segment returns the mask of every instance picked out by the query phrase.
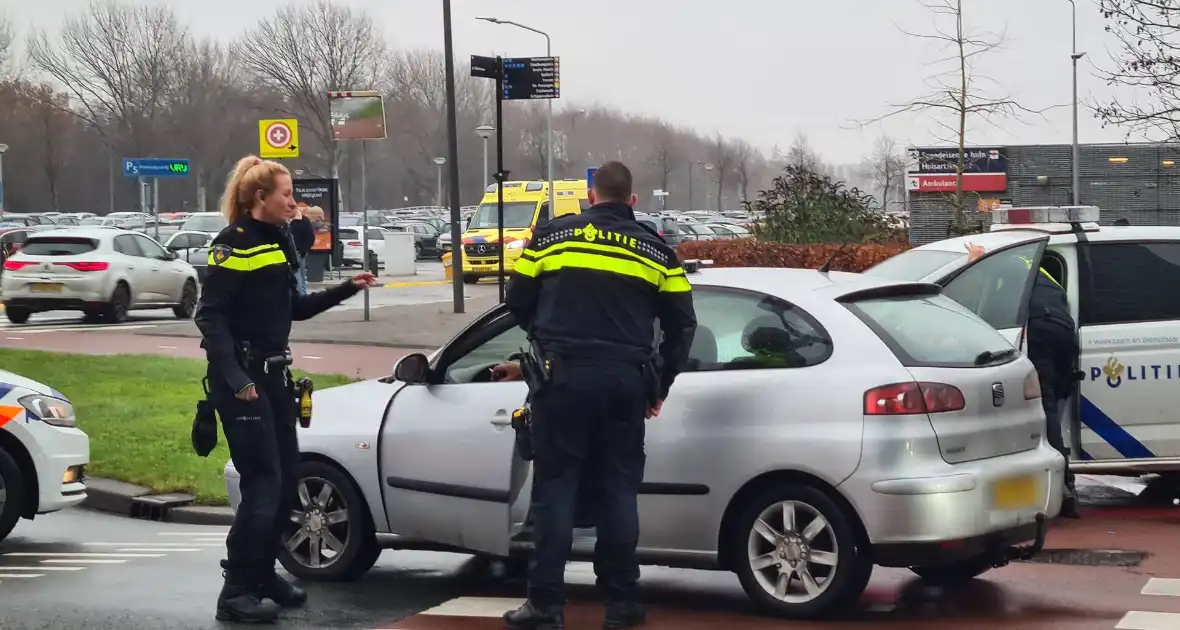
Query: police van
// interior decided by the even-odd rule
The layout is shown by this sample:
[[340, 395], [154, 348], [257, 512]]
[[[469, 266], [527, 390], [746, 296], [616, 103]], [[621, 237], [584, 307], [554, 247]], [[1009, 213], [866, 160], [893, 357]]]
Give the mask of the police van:
[[[1180, 227], [1098, 226], [1099, 208], [1093, 206], [1000, 208], [994, 210], [991, 232], [948, 239], [911, 249], [864, 272], [882, 277], [939, 283], [945, 294], [974, 311], [1024, 351], [1029, 298], [1039, 266], [1066, 290], [1079, 335], [1081, 380], [1080, 393], [1066, 401], [1065, 441], [1071, 449], [1071, 468], [1077, 472], [1130, 475], [1155, 473], [1176, 477], [1180, 470], [1180, 398], [1175, 394], [1180, 383], [1180, 291], [1172, 284], [1180, 274]], [[1013, 257], [1026, 262], [1027, 277], [1012, 279]], [[981, 245], [987, 253], [973, 262], [968, 262], [968, 245]]]

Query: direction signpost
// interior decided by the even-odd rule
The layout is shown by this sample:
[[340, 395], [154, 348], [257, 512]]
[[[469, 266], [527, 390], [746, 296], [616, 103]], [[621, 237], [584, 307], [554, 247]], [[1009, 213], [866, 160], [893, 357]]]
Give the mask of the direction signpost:
[[265, 119], [259, 121], [259, 157], [266, 159], [286, 159], [299, 157], [298, 138], [298, 121], [294, 119]]
[[[559, 57], [508, 58], [471, 55], [471, 76], [494, 79], [496, 83], [496, 139], [497, 169], [494, 177], [497, 183], [497, 215], [499, 264], [498, 275], [500, 303], [505, 302], [505, 285], [504, 214], [503, 185], [509, 174], [503, 167], [503, 100], [555, 99], [560, 97]], [[552, 172], [548, 172], [551, 199], [553, 198]], [[553, 210], [551, 201], [548, 211], [551, 215]], [[461, 242], [456, 242], [456, 247], [462, 247]], [[461, 275], [457, 269], [455, 277]]]
[[[124, 158], [123, 163], [123, 173], [126, 178], [138, 178], [141, 209], [145, 209], [150, 205], [151, 213], [154, 218], [154, 237], [159, 240], [159, 220], [158, 216], [159, 194], [158, 180], [162, 178], [179, 178], [188, 177], [190, 173], [190, 162], [186, 159], [142, 158]], [[153, 181], [150, 192], [147, 183], [149, 179]]]

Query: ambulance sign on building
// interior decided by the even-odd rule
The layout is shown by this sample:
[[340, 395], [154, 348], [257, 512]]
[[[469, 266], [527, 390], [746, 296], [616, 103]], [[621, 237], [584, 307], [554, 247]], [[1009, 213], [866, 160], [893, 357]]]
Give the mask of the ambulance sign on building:
[[[907, 152], [907, 171], [906, 178], [907, 190], [911, 192], [955, 192], [960, 151], [956, 148], [909, 148]], [[969, 147], [964, 150], [962, 188], [964, 192], [1003, 192], [1007, 190], [1007, 178], [1008, 160], [1002, 149], [997, 147]]]

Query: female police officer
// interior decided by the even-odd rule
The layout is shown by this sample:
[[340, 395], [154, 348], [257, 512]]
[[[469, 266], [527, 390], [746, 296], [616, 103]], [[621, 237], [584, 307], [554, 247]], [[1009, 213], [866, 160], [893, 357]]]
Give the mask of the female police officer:
[[277, 619], [278, 608], [303, 605], [307, 593], [277, 576], [274, 567], [281, 533], [289, 520], [299, 454], [296, 432], [296, 409], [286, 367], [291, 364], [288, 341], [293, 320], [306, 320], [329, 309], [375, 282], [373, 274], [363, 273], [329, 290], [303, 295], [296, 290], [297, 253], [285, 226], [294, 215], [293, 182], [287, 169], [280, 164], [250, 156], [239, 161], [226, 186], [221, 209], [230, 223], [211, 243], [207, 274], [195, 318], [207, 356], [210, 396], [218, 412], [233, 461], [240, 475], [241, 501], [227, 539], [227, 559], [222, 562], [225, 582], [217, 603], [217, 619], [266, 623]]

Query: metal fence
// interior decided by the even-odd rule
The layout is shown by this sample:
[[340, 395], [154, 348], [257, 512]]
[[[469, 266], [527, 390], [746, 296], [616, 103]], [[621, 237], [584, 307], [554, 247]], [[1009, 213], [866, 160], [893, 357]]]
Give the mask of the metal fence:
[[[1159, 225], [1180, 226], [1180, 144], [1111, 144], [1106, 145], [1080, 145], [1079, 151], [1080, 205], [1097, 205], [1101, 210], [1100, 224], [1108, 225], [1123, 217], [1133, 225]], [[1005, 193], [981, 193], [985, 197], [995, 197], [1014, 206], [1071, 205], [1071, 145], [1028, 145], [1003, 148], [1008, 158], [1008, 185]], [[909, 193], [910, 209], [910, 242], [919, 245], [946, 238], [953, 213], [944, 193]], [[990, 224], [990, 215], [971, 212], [968, 219], [986, 229]]]

